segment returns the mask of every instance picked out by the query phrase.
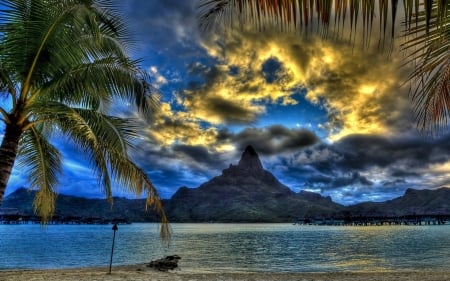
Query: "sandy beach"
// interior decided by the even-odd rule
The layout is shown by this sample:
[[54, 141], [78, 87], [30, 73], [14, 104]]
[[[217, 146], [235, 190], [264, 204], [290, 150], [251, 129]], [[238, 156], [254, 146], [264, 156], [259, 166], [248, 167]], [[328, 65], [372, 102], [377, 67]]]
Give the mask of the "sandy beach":
[[144, 265], [136, 265], [134, 266], [122, 266], [113, 268], [112, 273], [108, 275], [108, 268], [57, 269], [55, 270], [8, 270], [0, 271], [0, 281], [81, 281], [87, 280], [100, 281], [117, 281], [121, 280], [150, 281], [184, 281], [211, 280], [232, 281], [237, 280], [268, 281], [320, 281], [329, 281], [333, 280], [342, 281], [354, 281], [358, 280], [371, 281], [379, 280], [386, 281], [425, 281], [423, 280], [435, 281], [440, 280], [445, 281], [450, 280], [450, 271], [446, 272], [425, 271], [415, 272], [410, 271], [406, 272], [346, 272], [324, 273], [263, 273], [259, 272], [233, 273], [220, 273], [208, 272], [200, 273], [184, 272], [177, 270], [166, 272], [157, 271], [148, 268]]

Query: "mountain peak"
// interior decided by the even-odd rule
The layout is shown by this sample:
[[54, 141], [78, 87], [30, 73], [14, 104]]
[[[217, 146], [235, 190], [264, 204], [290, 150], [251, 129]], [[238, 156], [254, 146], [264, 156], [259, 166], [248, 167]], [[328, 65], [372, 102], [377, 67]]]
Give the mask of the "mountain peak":
[[248, 145], [245, 150], [242, 154], [241, 158], [238, 164], [239, 168], [249, 170], [258, 171], [262, 171], [263, 167], [260, 160], [258, 155], [254, 148], [250, 145]]

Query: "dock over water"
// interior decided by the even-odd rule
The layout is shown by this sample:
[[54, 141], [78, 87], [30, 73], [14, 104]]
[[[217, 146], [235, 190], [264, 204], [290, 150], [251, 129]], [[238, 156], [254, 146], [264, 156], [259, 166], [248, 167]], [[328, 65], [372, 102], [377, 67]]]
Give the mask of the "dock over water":
[[293, 224], [304, 225], [315, 225], [346, 226], [369, 226], [396, 225], [444, 225], [450, 222], [450, 214], [429, 214], [419, 215], [413, 214], [415, 215], [393, 216], [362, 216], [350, 217], [322, 218], [307, 218], [299, 219]]
[[[64, 216], [54, 215], [51, 220], [46, 223], [49, 224], [129, 224], [130, 222], [125, 218], [119, 218], [107, 219], [99, 217], [89, 216], [91, 217], [71, 216]], [[41, 218], [37, 216], [33, 216], [22, 213], [17, 209], [13, 208], [0, 208], [0, 224], [41, 224]]]

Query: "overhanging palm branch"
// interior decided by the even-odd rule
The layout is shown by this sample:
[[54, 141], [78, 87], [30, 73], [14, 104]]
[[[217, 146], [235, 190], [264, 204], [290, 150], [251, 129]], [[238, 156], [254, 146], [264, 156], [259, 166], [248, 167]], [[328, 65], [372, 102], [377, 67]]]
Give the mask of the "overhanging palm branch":
[[[391, 46], [396, 36], [395, 23], [398, 19], [399, 0], [363, 0], [213, 0], [199, 0], [198, 11], [198, 17], [201, 28], [208, 30], [214, 29], [219, 26], [254, 28], [258, 30], [275, 27], [284, 31], [297, 30], [305, 32], [317, 32], [328, 38], [330, 28], [343, 32], [345, 24], [349, 26], [349, 38], [354, 40], [358, 26], [362, 26], [362, 41], [365, 46], [369, 44], [375, 19], [378, 19], [378, 25], [381, 47], [388, 38]], [[412, 96], [415, 103], [419, 129], [430, 129], [435, 132], [444, 128], [448, 128], [448, 120], [450, 116], [449, 90], [450, 22], [450, 0], [403, 0], [404, 27], [403, 34], [408, 40], [401, 48], [408, 53], [408, 62], [414, 62], [416, 68], [408, 79], [412, 85]]]
[[[314, 25], [319, 25], [318, 29], [322, 34], [326, 35], [330, 27], [335, 27], [349, 22], [351, 32], [355, 31], [360, 20], [362, 20], [363, 30], [366, 31], [364, 36], [369, 36], [372, 29], [376, 11], [378, 10], [380, 27], [386, 35], [388, 19], [388, 8], [391, 3], [392, 11], [390, 20], [395, 21], [396, 17], [397, 1], [380, 0], [376, 5], [376, 0], [359, 1], [361, 0], [200, 0], [198, 7], [199, 13], [198, 15], [200, 26], [205, 29], [210, 29], [221, 25], [224, 23], [230, 27], [236, 24], [245, 25], [251, 25], [261, 30], [270, 27], [276, 27], [282, 30], [290, 30], [313, 31]], [[392, 28], [391, 32], [395, 32]]]
[[415, 106], [419, 128], [423, 130], [431, 129], [431, 132], [436, 133], [445, 132], [448, 128], [450, 116], [450, 5], [450, 1], [445, 8], [444, 1], [429, 3], [428, 10], [422, 10], [417, 15], [409, 24], [405, 34], [408, 39], [401, 47], [410, 53], [407, 62], [415, 65], [414, 72], [410, 75], [409, 80], [413, 86], [411, 92]]

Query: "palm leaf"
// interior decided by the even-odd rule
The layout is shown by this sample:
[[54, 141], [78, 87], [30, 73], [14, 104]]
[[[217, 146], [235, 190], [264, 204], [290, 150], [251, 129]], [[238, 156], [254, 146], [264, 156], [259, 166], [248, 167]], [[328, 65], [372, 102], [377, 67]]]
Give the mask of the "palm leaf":
[[58, 150], [53, 146], [47, 142], [46, 138], [42, 135], [37, 127], [33, 126], [22, 135], [20, 146], [19, 157], [19, 168], [26, 168], [26, 173], [31, 184], [30, 189], [38, 189], [33, 203], [36, 214], [37, 213], [41, 216], [42, 222], [46, 222], [50, 220], [54, 213], [56, 196], [55, 189], [58, 182], [58, 176], [62, 170], [62, 165], [61, 156]]
[[53, 102], [44, 102], [40, 103], [36, 102], [29, 110], [34, 114], [32, 119], [36, 122], [49, 123], [56, 125], [62, 134], [67, 135], [84, 154], [100, 180], [105, 194], [112, 204], [112, 182], [118, 183], [123, 188], [138, 195], [145, 194], [147, 198], [147, 206], [153, 205], [161, 220], [162, 225], [161, 230], [161, 237], [164, 239], [170, 239], [170, 232], [167, 217], [156, 189], [143, 171], [139, 168], [128, 158], [127, 149], [132, 146], [131, 140], [136, 137], [137, 123], [133, 120], [104, 115], [99, 112], [80, 108], [69, 107], [61, 103]]
[[115, 154], [114, 151], [109, 151], [109, 159], [115, 180], [125, 188], [138, 195], [144, 193], [146, 196], [146, 207], [152, 206], [158, 215], [161, 223], [160, 231], [160, 235], [166, 243], [170, 240], [171, 232], [167, 217], [161, 200], [156, 189], [143, 170], [138, 167], [131, 161], [127, 158], [120, 155]]
[[[107, 142], [112, 142], [107, 145], [117, 150], [123, 157], [127, 157], [125, 148], [128, 143], [125, 138], [127, 132], [133, 132], [129, 130], [120, 131], [120, 128], [114, 127], [114, 119], [103, 115], [99, 112], [78, 108], [73, 108], [57, 102], [44, 102], [40, 103], [36, 102], [30, 109], [32, 113], [32, 120], [46, 124], [48, 123], [59, 128], [62, 134], [67, 135], [79, 149], [86, 156], [96, 175], [103, 190], [109, 201], [112, 201], [112, 186], [108, 164], [106, 155], [107, 151], [106, 146]], [[120, 119], [116, 118], [116, 121]]]
[[[242, 26], [250, 23], [261, 30], [268, 27], [278, 26], [282, 30], [296, 29], [305, 31], [312, 30], [314, 23], [318, 24], [322, 34], [327, 35], [331, 23], [339, 24], [343, 24], [349, 19], [351, 30], [356, 29], [361, 10], [363, 25], [363, 29], [367, 31], [369, 36], [373, 24], [375, 5], [375, 0], [362, 1], [360, 0], [351, 0], [347, 1], [339, 0], [329, 1], [331, 0], [200, 0], [198, 6], [198, 18], [201, 29], [210, 30], [224, 25], [229, 26], [233, 26], [238, 22]], [[381, 10], [385, 10], [388, 5], [388, 1], [379, 1], [378, 4]], [[346, 18], [348, 12], [350, 17]]]
[[450, 16], [450, 2], [438, 1], [438, 3], [425, 3], [428, 5], [420, 9], [413, 23], [409, 25], [405, 34], [409, 39], [401, 47], [409, 53], [406, 63], [411, 63], [415, 65], [415, 69], [411, 74], [408, 81], [413, 85], [411, 94], [415, 105], [415, 109], [418, 127], [422, 130], [434, 134], [439, 134], [447, 131], [450, 114]]

